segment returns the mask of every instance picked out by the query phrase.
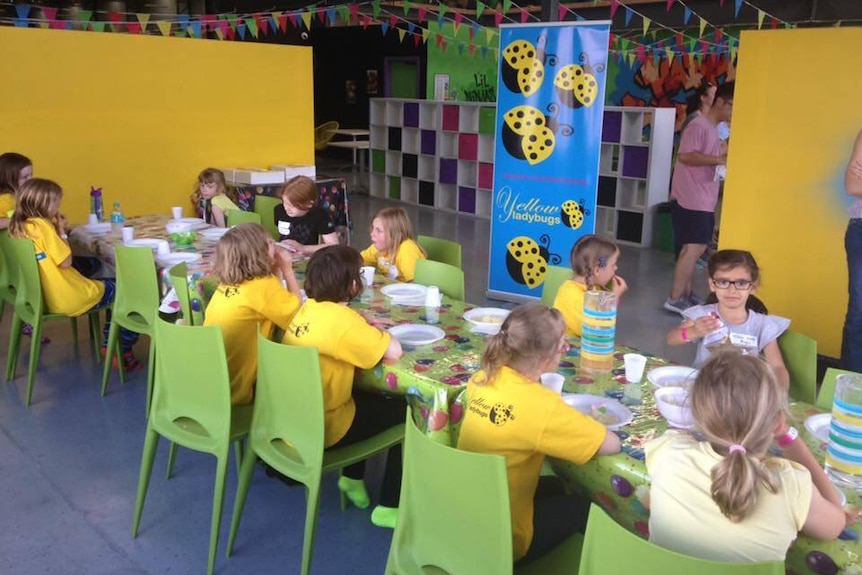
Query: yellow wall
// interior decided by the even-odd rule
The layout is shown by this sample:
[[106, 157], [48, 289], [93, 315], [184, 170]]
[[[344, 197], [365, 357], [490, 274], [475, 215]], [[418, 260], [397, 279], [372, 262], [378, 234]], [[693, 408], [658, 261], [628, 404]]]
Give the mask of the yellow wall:
[[792, 318], [791, 329], [818, 339], [820, 353], [835, 357], [840, 355], [841, 334], [847, 301], [847, 270], [842, 238], [847, 222], [845, 210], [849, 203], [842, 189], [843, 172], [857, 131], [862, 127], [858, 74], [852, 64], [852, 56], [862, 44], [862, 28], [823, 29], [742, 32], [726, 186], [721, 222], [720, 247], [751, 249], [762, 269], [762, 287], [760, 293], [772, 313]]
[[311, 49], [303, 47], [129, 35], [0, 27], [0, 51], [8, 70], [0, 84], [0, 151], [18, 151], [34, 160], [35, 175], [56, 180], [64, 187], [63, 210], [72, 222], [86, 220], [90, 184], [103, 187], [108, 210], [112, 201], [121, 201], [126, 216], [169, 211], [171, 205], [189, 205], [188, 197], [200, 170], [208, 166], [268, 166], [274, 163], [313, 163], [313, 109]]

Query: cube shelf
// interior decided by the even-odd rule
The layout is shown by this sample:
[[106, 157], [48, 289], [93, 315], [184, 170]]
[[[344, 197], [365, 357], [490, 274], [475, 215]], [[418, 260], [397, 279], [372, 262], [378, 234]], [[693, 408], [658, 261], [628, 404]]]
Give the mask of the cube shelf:
[[442, 184], [438, 184], [436, 191], [434, 206], [441, 209], [453, 211], [457, 209], [457, 189], [455, 185]]
[[420, 131], [416, 128], [406, 128], [402, 131], [401, 140], [402, 152], [410, 154], [416, 154], [420, 153], [421, 146], [420, 143]]

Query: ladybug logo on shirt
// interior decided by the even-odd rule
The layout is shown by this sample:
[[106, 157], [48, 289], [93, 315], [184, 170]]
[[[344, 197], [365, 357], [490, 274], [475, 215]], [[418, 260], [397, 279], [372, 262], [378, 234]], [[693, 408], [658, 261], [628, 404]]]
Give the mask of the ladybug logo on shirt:
[[296, 326], [291, 326], [294, 336], [298, 338], [301, 337], [309, 332], [309, 323], [305, 322]]
[[224, 289], [224, 294], [226, 298], [230, 298], [234, 296], [239, 295], [240, 291], [238, 287], [233, 286], [229, 286]]
[[499, 427], [505, 425], [507, 422], [515, 420], [514, 411], [514, 406], [510, 405], [507, 406], [501, 403], [496, 403], [491, 409], [488, 416], [490, 421], [495, 425]]

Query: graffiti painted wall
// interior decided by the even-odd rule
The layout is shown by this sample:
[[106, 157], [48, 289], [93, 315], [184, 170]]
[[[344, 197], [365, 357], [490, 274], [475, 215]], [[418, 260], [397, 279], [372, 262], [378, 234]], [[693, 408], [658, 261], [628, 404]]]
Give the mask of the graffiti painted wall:
[[[435, 76], [439, 74], [448, 76], [449, 100], [494, 102], [496, 98], [497, 72], [497, 54], [494, 49], [498, 47], [499, 35], [496, 29], [490, 28], [490, 35], [485, 28], [474, 29], [466, 24], [460, 25], [456, 34], [454, 24], [450, 22], [438, 28], [437, 24], [429, 22], [429, 28], [440, 36], [446, 43], [445, 48], [438, 44], [436, 40], [429, 40], [427, 44], [427, 66], [426, 99], [435, 99]], [[475, 47], [470, 54], [470, 43]]]

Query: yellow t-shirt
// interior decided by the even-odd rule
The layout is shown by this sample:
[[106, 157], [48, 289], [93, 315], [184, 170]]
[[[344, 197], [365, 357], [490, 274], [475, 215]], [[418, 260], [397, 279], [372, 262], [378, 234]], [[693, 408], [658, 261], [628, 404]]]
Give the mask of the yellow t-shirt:
[[302, 306], [290, 323], [283, 340], [285, 344], [317, 347], [319, 352], [325, 409], [325, 448], [334, 445], [346, 434], [352, 423], [355, 415], [355, 405], [352, 395], [352, 390], [355, 368], [370, 369], [380, 362], [389, 345], [391, 335], [368, 324], [360, 314], [344, 305], [331, 302], [319, 302], [309, 298]]
[[723, 458], [706, 442], [699, 442], [687, 433], [670, 431], [645, 445], [647, 469], [651, 477], [649, 534], [651, 541], [665, 548], [710, 560], [730, 562], [784, 561], [787, 550], [806, 521], [812, 496], [812, 483], [809, 472], [794, 462], [779, 458], [768, 458], [779, 485], [779, 491], [773, 495], [761, 486], [754, 511], [741, 522], [733, 523], [723, 515], [711, 496], [711, 469]]
[[574, 280], [566, 280], [560, 287], [557, 293], [554, 303], [552, 307], [557, 309], [561, 312], [566, 324], [566, 335], [581, 337], [582, 333], [584, 299], [584, 295], [587, 290], [586, 285]]
[[92, 309], [104, 296], [104, 286], [102, 282], [90, 280], [71, 267], [61, 268], [60, 264], [72, 255], [68, 245], [62, 240], [51, 222], [43, 218], [29, 218], [24, 224], [25, 235], [33, 241], [40, 273], [43, 295], [48, 312], [72, 316], [78, 316]]
[[262, 335], [270, 336], [274, 324], [286, 329], [300, 305], [300, 298], [283, 288], [277, 276], [269, 276], [249, 280], [235, 286], [220, 284], [207, 307], [204, 325], [216, 325], [221, 327], [224, 339], [231, 382], [231, 400], [234, 405], [250, 403], [253, 399], [257, 368], [257, 334], [259, 325]]
[[14, 193], [0, 193], [0, 218], [6, 218], [10, 217], [9, 213], [14, 210], [16, 201]]
[[375, 265], [381, 274], [403, 281], [412, 281], [415, 276], [416, 260], [427, 258], [419, 245], [410, 238], [401, 243], [396, 253], [394, 263], [395, 271], [390, 273], [393, 263], [388, 252], [378, 252], [377, 248], [373, 245], [362, 251], [361, 254], [365, 265]]
[[211, 203], [212, 206], [217, 207], [223, 211], [221, 212], [226, 212], [229, 210], [238, 210], [240, 209], [237, 205], [233, 203], [227, 195], [223, 194], [218, 194], [212, 198]]
[[480, 385], [475, 382], [486, 379], [483, 371], [478, 372], [467, 385], [468, 406], [460, 431], [458, 448], [468, 451], [505, 456], [508, 476], [513, 538], [513, 558], [516, 562], [528, 552], [533, 536], [533, 501], [545, 454], [582, 464], [592, 458], [601, 446], [607, 433], [604, 426], [565, 404], [559, 395], [526, 378], [515, 370], [504, 366], [490, 385]]

